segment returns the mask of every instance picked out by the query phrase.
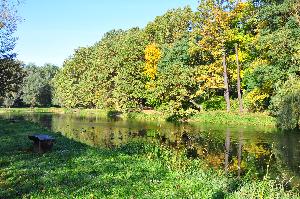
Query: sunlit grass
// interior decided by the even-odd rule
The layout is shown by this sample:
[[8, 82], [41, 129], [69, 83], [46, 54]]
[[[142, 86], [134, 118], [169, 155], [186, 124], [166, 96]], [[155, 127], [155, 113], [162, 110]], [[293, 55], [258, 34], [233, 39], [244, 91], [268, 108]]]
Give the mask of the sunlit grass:
[[189, 120], [192, 122], [199, 122], [221, 124], [237, 124], [237, 125], [241, 124], [259, 126], [266, 126], [270, 127], [275, 128], [276, 120], [276, 119], [270, 116], [269, 116], [265, 113], [253, 113], [245, 112], [247, 113], [231, 112], [229, 113], [225, 111], [207, 111], [195, 115]]

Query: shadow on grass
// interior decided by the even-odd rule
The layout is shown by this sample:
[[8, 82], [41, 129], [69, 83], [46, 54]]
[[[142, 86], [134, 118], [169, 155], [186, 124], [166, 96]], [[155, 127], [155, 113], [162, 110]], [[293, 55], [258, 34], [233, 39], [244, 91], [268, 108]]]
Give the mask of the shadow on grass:
[[[103, 149], [97, 149], [69, 139], [59, 134], [48, 131], [33, 123], [22, 121], [12, 123], [6, 120], [0, 120], [0, 149], [1, 153], [0, 162], [0, 198], [44, 197], [65, 198], [72, 196], [77, 197], [82, 197], [91, 195], [99, 197], [116, 196], [134, 196], [139, 193], [144, 189], [150, 190], [149, 180], [161, 180], [166, 176], [167, 170], [159, 164], [150, 161], [142, 155], [145, 151], [142, 145], [137, 143], [124, 146], [113, 150]], [[56, 140], [52, 151], [44, 154], [33, 153], [30, 149], [32, 143], [26, 136], [33, 133], [45, 133], [54, 136]]]

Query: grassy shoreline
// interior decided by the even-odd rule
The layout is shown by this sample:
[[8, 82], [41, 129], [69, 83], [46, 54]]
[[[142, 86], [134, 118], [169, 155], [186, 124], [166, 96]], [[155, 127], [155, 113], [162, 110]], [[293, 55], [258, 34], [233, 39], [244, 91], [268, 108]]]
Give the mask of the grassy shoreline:
[[[228, 113], [225, 111], [204, 111], [194, 115], [185, 122], [192, 123], [204, 123], [219, 124], [238, 125], [242, 125], [263, 126], [276, 129], [276, 119], [270, 116], [265, 113], [247, 113], [232, 112]], [[0, 108], [0, 113], [10, 113], [8, 112], [17, 113], [24, 113], [28, 112], [41, 113], [45, 113], [47, 112], [61, 114], [77, 114], [81, 116], [92, 116], [107, 117], [116, 116], [126, 120], [127, 119], [134, 119], [140, 121], [155, 121], [162, 122], [167, 120], [168, 116], [159, 112], [155, 111], [149, 111], [137, 112], [118, 114], [112, 112], [108, 110], [92, 109], [77, 109], [55, 108]]]
[[[61, 135], [42, 128], [36, 124], [25, 121], [11, 122], [7, 120], [0, 120], [0, 149], [2, 153], [0, 157], [0, 196], [4, 198], [67, 198], [71, 197], [78, 198], [298, 198], [299, 194], [295, 191], [285, 191], [283, 186], [270, 179], [266, 176], [263, 180], [236, 179], [226, 175], [223, 171], [208, 168], [202, 160], [190, 159], [171, 150], [153, 143], [142, 144], [137, 142], [130, 143], [124, 146], [114, 149], [94, 148], [67, 138]], [[52, 152], [41, 154], [32, 153], [30, 149], [31, 141], [27, 139], [27, 135], [34, 132], [44, 132], [55, 137], [56, 141]]]

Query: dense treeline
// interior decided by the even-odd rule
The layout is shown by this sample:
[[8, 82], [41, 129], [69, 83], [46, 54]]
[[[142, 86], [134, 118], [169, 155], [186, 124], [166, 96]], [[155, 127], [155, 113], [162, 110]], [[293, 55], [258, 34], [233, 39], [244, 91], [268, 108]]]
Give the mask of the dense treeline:
[[49, 107], [55, 105], [55, 102], [53, 102], [53, 85], [52, 81], [54, 77], [59, 70], [57, 66], [49, 64], [45, 64], [44, 66], [37, 66], [33, 64], [29, 64], [24, 66], [22, 63], [19, 63], [20, 69], [18, 72], [19, 75], [22, 74], [22, 79], [16, 83], [14, 89], [9, 89], [11, 90], [5, 92], [5, 94], [0, 97], [0, 103], [6, 107], [20, 106], [41, 107]]
[[19, 67], [15, 67], [18, 75], [13, 76], [20, 86], [16, 86], [6, 90], [2, 89], [2, 95], [6, 106], [11, 106], [15, 103], [24, 103], [29, 106], [50, 106], [55, 105], [70, 108], [92, 108], [107, 109], [123, 112], [130, 112], [151, 109], [166, 113], [171, 117], [187, 117], [203, 110], [213, 110], [266, 111], [278, 118], [278, 124], [284, 128], [297, 128], [300, 116], [299, 102], [300, 84], [299, 76], [300, 56], [300, 2], [296, 0], [251, 0], [245, 1], [235, 0], [229, 1], [201, 0], [196, 11], [188, 8], [170, 10], [163, 15], [157, 17], [144, 28], [134, 28], [127, 30], [113, 30], [106, 33], [100, 41], [89, 47], [78, 48], [72, 56], [65, 61], [61, 70], [56, 67]]
[[45, 64], [44, 66], [40, 67], [30, 64], [26, 66], [20, 61], [16, 59], [16, 53], [13, 52], [17, 39], [14, 35], [17, 28], [17, 23], [21, 20], [17, 13], [17, 8], [20, 2], [16, 0], [0, 0], [0, 77], [0, 105], [7, 107], [18, 106], [41, 106], [45, 107], [55, 105], [52, 101], [53, 97], [53, 91], [52, 80], [59, 69], [58, 67], [50, 64]]
[[[261, 111], [270, 110], [273, 115], [286, 112], [293, 111], [294, 118], [299, 118], [298, 107], [299, 78], [300, 44], [300, 2], [296, 0], [286, 0], [230, 1], [201, 0], [196, 13], [189, 8], [171, 10], [161, 16], [157, 17], [143, 29], [135, 28], [126, 31], [120, 30], [114, 30], [106, 33], [102, 39], [91, 47], [77, 49], [72, 57], [66, 60], [62, 69], [54, 79], [56, 101], [63, 107], [108, 108], [123, 112], [136, 111], [150, 108], [166, 112], [173, 116], [186, 116], [202, 110], [221, 109], [235, 109], [240, 106], [240, 110]], [[295, 121], [293, 127], [299, 123]]]

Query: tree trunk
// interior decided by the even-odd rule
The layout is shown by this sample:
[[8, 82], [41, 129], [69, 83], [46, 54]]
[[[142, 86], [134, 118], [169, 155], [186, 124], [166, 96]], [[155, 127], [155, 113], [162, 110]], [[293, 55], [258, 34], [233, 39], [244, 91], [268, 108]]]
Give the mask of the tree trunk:
[[227, 108], [227, 112], [230, 112], [230, 104], [229, 91], [228, 78], [227, 71], [226, 58], [226, 54], [224, 49], [223, 58], [223, 66], [224, 70], [223, 74], [224, 78], [224, 85], [225, 89], [224, 92], [224, 96], [226, 103]]
[[238, 55], [238, 46], [239, 45], [235, 44], [236, 61], [237, 67], [237, 90], [238, 94], [239, 106], [239, 110], [242, 114], [243, 110], [243, 105], [241, 91], [241, 87], [240, 72], [240, 67]]

